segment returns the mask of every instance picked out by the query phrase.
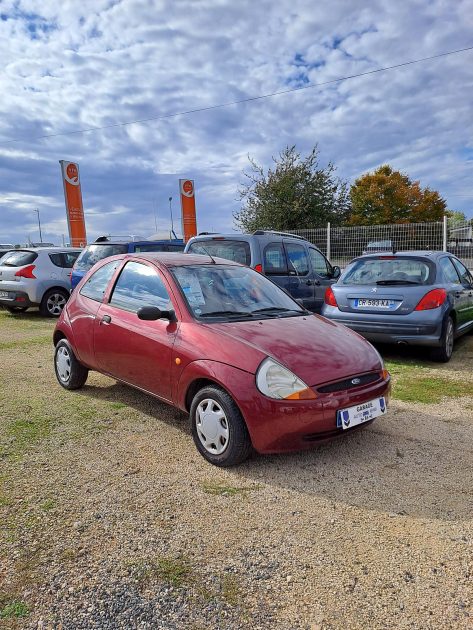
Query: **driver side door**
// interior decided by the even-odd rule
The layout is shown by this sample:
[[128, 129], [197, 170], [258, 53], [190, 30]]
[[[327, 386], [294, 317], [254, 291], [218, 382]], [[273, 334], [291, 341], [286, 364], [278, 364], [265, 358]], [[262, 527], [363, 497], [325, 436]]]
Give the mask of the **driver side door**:
[[137, 311], [143, 306], [156, 306], [163, 310], [175, 309], [170, 297], [170, 290], [165, 279], [154, 266], [132, 260], [126, 263], [120, 273], [107, 303], [102, 304], [95, 319], [94, 338], [95, 360], [100, 370], [118, 379], [147, 391], [167, 401], [171, 401], [171, 365], [173, 348], [178, 330], [178, 322], [161, 319], [154, 321], [143, 321], [138, 318]]

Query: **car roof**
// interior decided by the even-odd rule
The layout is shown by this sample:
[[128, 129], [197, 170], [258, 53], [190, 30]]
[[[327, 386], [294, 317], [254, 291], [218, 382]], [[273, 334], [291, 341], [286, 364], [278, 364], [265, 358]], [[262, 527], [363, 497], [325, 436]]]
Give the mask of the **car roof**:
[[448, 252], [441, 251], [423, 250], [414, 250], [410, 251], [398, 251], [394, 252], [386, 251], [381, 251], [374, 253], [367, 254], [357, 257], [357, 259], [379, 258], [380, 256], [399, 257], [424, 257], [432, 259], [435, 259], [443, 255], [448, 254]]
[[283, 232], [268, 230], [258, 230], [252, 233], [233, 233], [229, 234], [221, 233], [200, 234], [196, 236], [192, 237], [192, 241], [205, 240], [237, 240], [249, 242], [254, 239], [260, 239], [273, 240], [283, 239], [288, 240], [293, 239], [299, 241], [304, 241], [308, 242], [306, 238], [294, 234]]
[[213, 257], [197, 254], [189, 254], [165, 252], [151, 252], [149, 253], [131, 253], [117, 256], [118, 259], [141, 259], [157, 263], [165, 267], [169, 267], [195, 265], [208, 265], [217, 264], [221, 265], [244, 266], [237, 262], [217, 257]]
[[146, 239], [142, 240], [111, 240], [103, 241], [88, 243], [86, 247], [99, 245], [123, 245], [127, 246], [131, 244], [135, 245], [148, 244], [164, 244], [168, 245], [171, 244], [180, 245], [184, 245], [184, 241], [181, 239], [159, 239], [149, 240]]
[[65, 252], [67, 253], [72, 252], [81, 252], [83, 248], [61, 247], [56, 246], [54, 247], [22, 247], [9, 250], [12, 251], [24, 251], [40, 253], [41, 252], [50, 252], [54, 253], [54, 252], [58, 253]]

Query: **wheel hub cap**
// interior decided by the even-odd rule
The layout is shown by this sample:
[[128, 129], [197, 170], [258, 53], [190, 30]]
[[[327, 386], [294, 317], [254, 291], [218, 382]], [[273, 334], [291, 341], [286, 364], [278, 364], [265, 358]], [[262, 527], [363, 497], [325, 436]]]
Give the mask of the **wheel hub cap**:
[[226, 416], [222, 408], [215, 400], [209, 399], [205, 399], [198, 404], [197, 411], [196, 426], [199, 439], [202, 444], [207, 451], [213, 454], [221, 454], [227, 448], [229, 435], [228, 424]]
[[70, 357], [69, 353], [66, 348], [62, 347], [58, 350], [56, 357], [56, 364], [57, 372], [61, 381], [66, 382], [69, 380], [71, 369], [71, 364]]

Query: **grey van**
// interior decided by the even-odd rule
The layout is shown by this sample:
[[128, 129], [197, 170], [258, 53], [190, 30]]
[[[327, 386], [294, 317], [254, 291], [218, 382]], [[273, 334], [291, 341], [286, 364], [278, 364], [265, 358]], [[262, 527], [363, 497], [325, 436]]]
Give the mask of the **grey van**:
[[185, 253], [205, 254], [238, 262], [251, 267], [267, 276], [274, 282], [289, 293], [309, 310], [320, 313], [323, 303], [326, 288], [335, 282], [340, 275], [340, 268], [331, 264], [320, 250], [304, 238], [289, 233], [259, 230], [251, 234], [210, 234], [202, 233], [187, 242]]

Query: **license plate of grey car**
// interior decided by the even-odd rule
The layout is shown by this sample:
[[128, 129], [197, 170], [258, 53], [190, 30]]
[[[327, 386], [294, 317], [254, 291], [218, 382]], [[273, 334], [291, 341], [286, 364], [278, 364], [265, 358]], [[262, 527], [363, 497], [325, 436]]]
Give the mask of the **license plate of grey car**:
[[0, 291], [0, 298], [7, 298], [9, 297], [9, 293], [4, 291]]
[[354, 303], [355, 308], [369, 308], [390, 309], [394, 309], [396, 305], [396, 301], [389, 299], [382, 299], [360, 298], [355, 298]]

